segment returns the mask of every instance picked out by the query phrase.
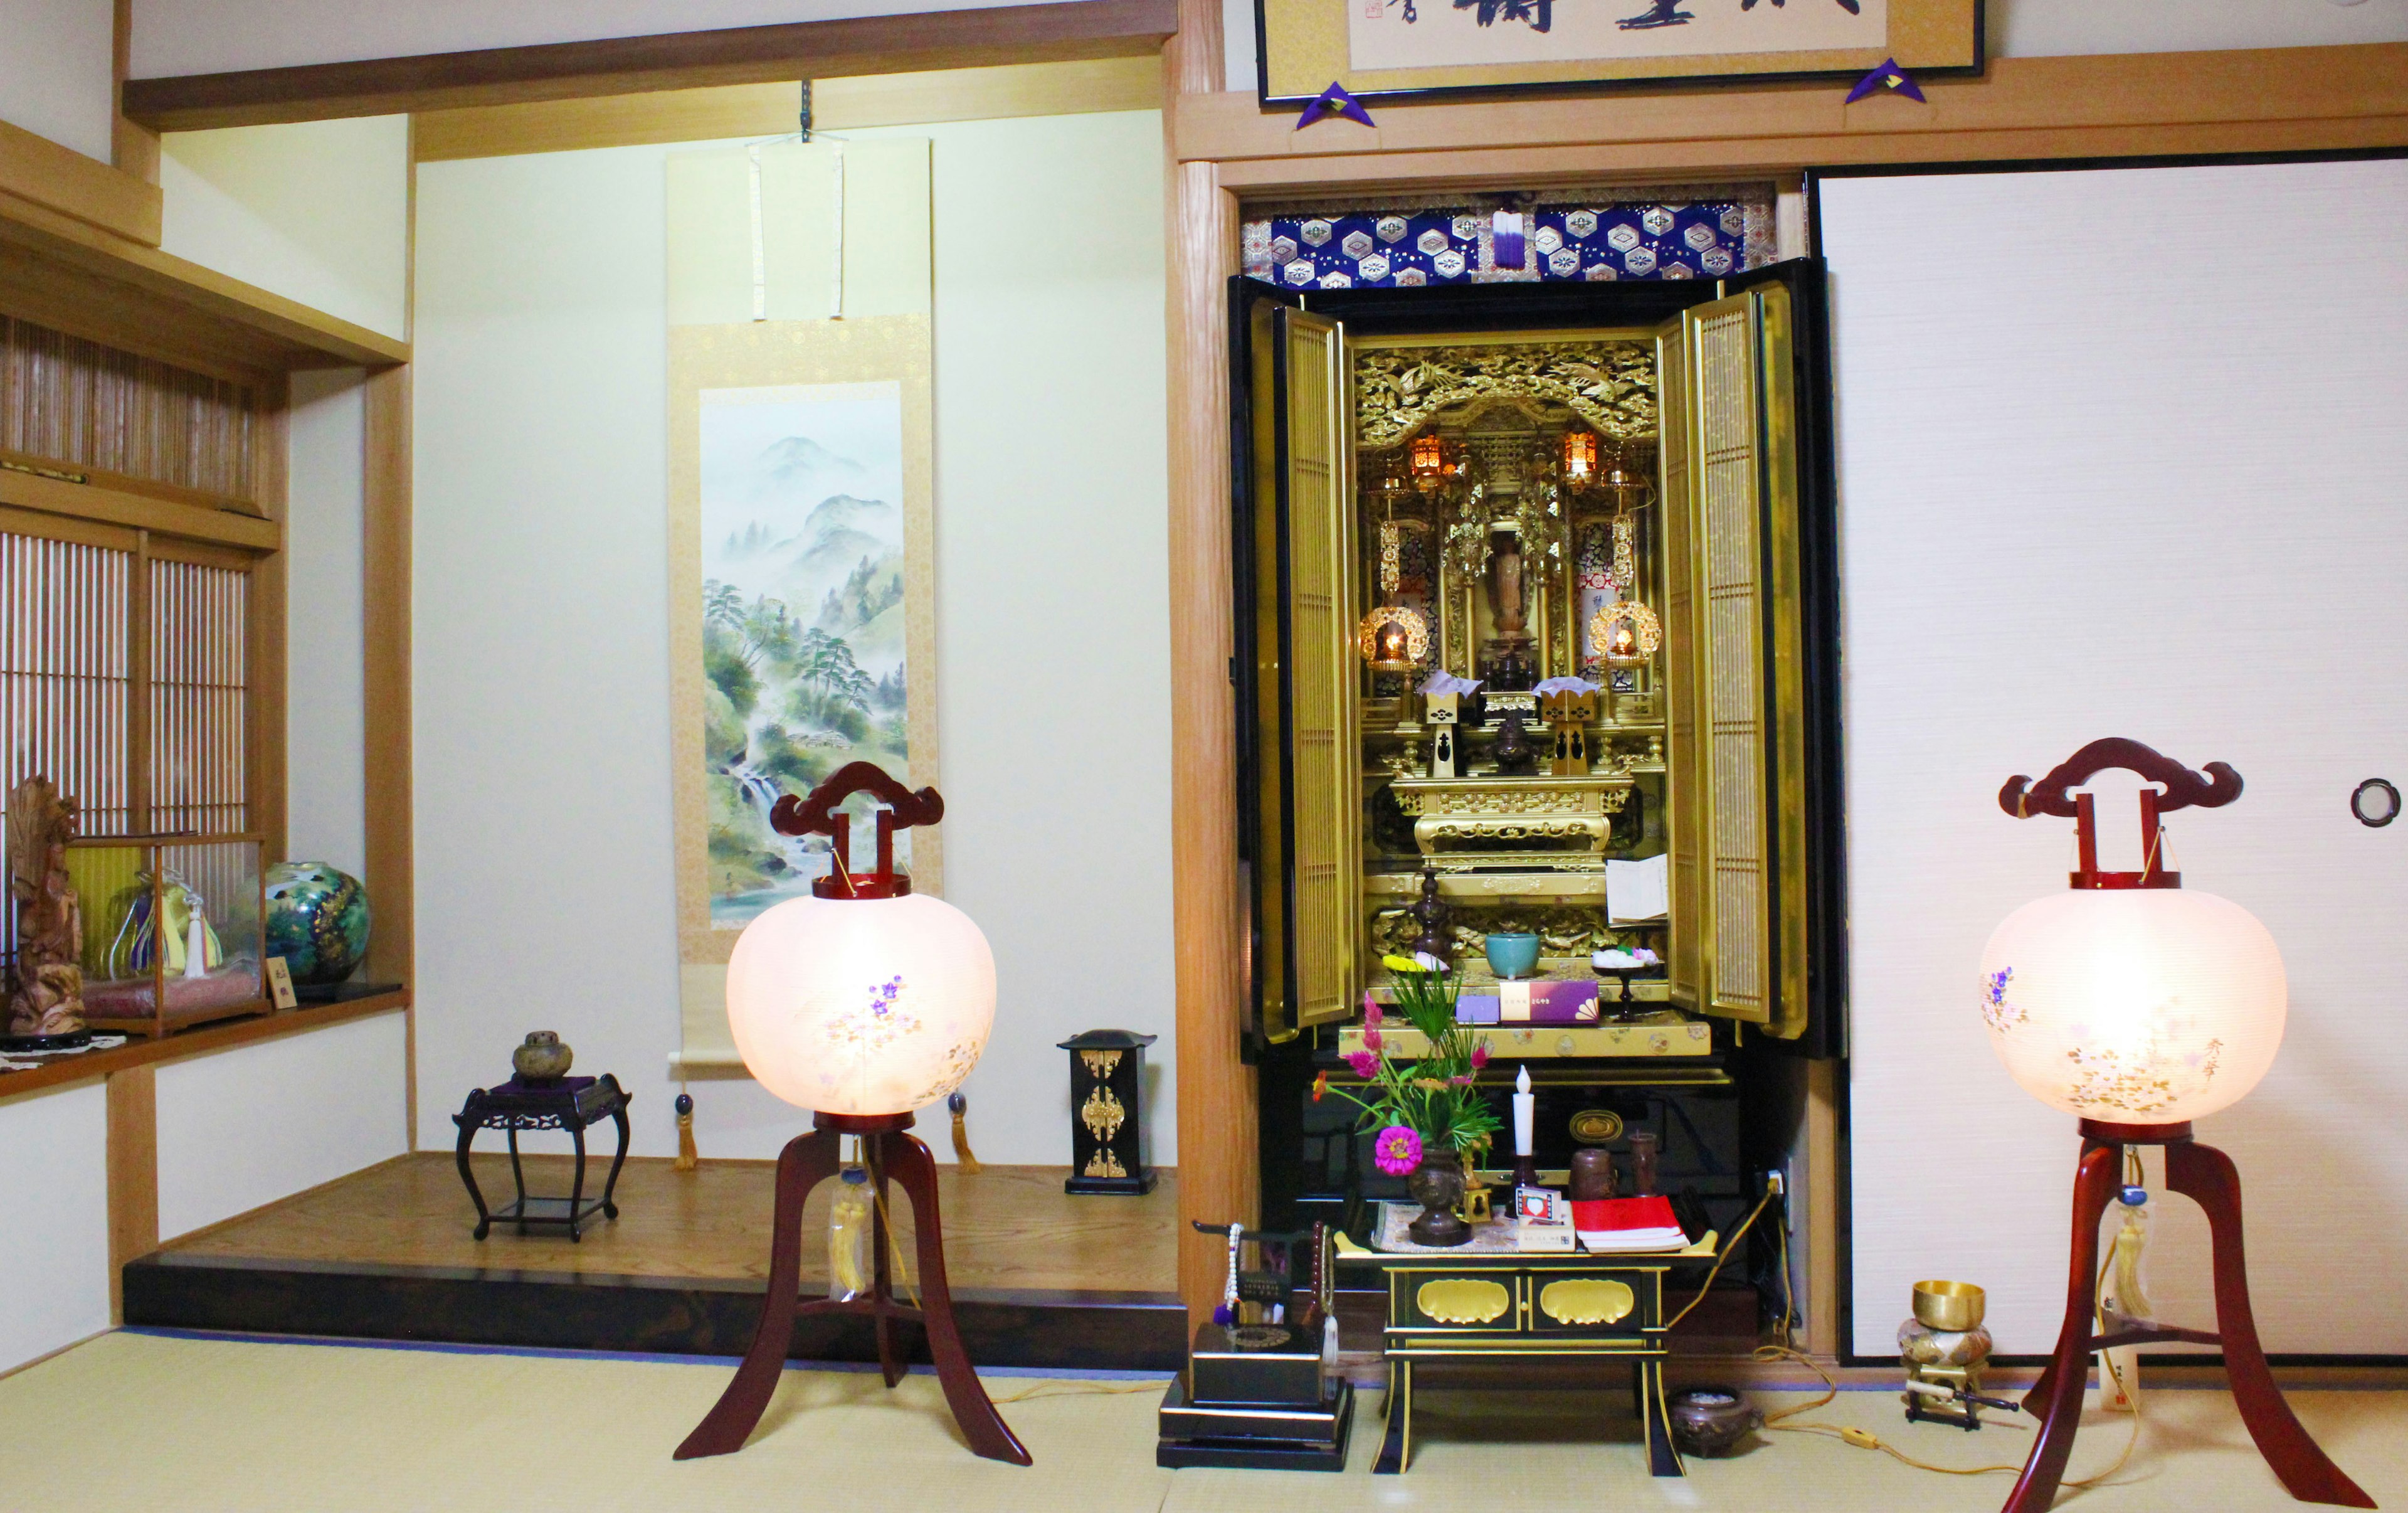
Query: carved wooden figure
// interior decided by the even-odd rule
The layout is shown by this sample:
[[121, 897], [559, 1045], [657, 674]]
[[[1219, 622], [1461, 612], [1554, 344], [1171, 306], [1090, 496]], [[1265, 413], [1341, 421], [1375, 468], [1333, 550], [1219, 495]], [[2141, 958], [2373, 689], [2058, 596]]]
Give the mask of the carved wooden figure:
[[11, 1038], [70, 1037], [83, 1034], [81, 958], [82, 938], [79, 901], [65, 869], [64, 854], [76, 827], [75, 800], [63, 797], [46, 777], [28, 778], [8, 795], [7, 821], [11, 895], [16, 911], [18, 946], [15, 971], [8, 987], [7, 1033]]

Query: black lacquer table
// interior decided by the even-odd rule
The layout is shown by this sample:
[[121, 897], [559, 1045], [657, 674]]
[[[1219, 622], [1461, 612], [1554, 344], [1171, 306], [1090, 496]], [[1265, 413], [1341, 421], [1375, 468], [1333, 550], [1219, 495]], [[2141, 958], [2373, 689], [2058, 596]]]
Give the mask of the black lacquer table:
[[[458, 1170], [479, 1214], [473, 1237], [483, 1241], [495, 1221], [514, 1222], [523, 1235], [531, 1224], [565, 1227], [572, 1241], [580, 1241], [581, 1226], [597, 1212], [613, 1220], [619, 1216], [612, 1194], [629, 1146], [628, 1096], [611, 1074], [595, 1077], [564, 1077], [534, 1084], [516, 1077], [491, 1089], [473, 1089], [454, 1121], [460, 1131], [456, 1151]], [[521, 1166], [518, 1138], [520, 1131], [566, 1130], [576, 1145], [572, 1192], [566, 1197], [528, 1195]], [[500, 1128], [508, 1134], [516, 1197], [511, 1203], [490, 1212], [471, 1169], [470, 1147], [478, 1130]], [[584, 1197], [586, 1157], [584, 1129], [607, 1117], [615, 1120], [619, 1143], [601, 1196]]]

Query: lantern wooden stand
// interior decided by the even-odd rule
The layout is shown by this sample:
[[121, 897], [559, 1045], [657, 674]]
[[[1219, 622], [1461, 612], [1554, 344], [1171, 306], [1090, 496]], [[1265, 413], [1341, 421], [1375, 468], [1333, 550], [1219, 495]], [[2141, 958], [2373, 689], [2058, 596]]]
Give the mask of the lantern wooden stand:
[[[782, 1150], [778, 1168], [771, 1267], [761, 1321], [747, 1355], [723, 1397], [674, 1453], [679, 1461], [740, 1450], [768, 1403], [781, 1377], [796, 1316], [855, 1313], [873, 1317], [882, 1376], [889, 1389], [901, 1380], [906, 1367], [891, 1329], [896, 1320], [921, 1322], [948, 1403], [974, 1454], [1025, 1466], [1033, 1459], [996, 1411], [967, 1356], [953, 1316], [944, 1263], [935, 1165], [925, 1145], [907, 1132], [914, 1121], [911, 1113], [852, 1114], [816, 1111], [813, 1132], [795, 1138]], [[893, 830], [939, 821], [943, 801], [933, 787], [911, 792], [873, 764], [856, 761], [839, 770], [802, 800], [785, 795], [773, 806], [769, 822], [780, 834], [829, 836], [834, 856], [831, 875], [813, 881], [814, 897], [836, 900], [897, 899], [910, 893], [910, 879], [893, 871]], [[878, 1200], [873, 1218], [874, 1282], [869, 1296], [845, 1300], [797, 1300], [804, 1204], [814, 1186], [839, 1171], [843, 1135], [859, 1136]], [[889, 1177], [900, 1184], [912, 1206], [922, 1305], [917, 1309], [895, 1302], [884, 1199]], [[835, 806], [863, 790], [887, 805], [877, 813], [877, 870], [857, 874], [849, 868], [849, 821]]]
[[[934, 1161], [924, 1142], [907, 1133], [912, 1115], [852, 1116], [818, 1113], [813, 1132], [789, 1142], [779, 1160], [771, 1268], [761, 1322], [744, 1362], [720, 1400], [674, 1453], [679, 1461], [740, 1450], [765, 1410], [781, 1376], [796, 1317], [818, 1314], [866, 1314], [874, 1317], [882, 1374], [889, 1389], [900, 1382], [906, 1368], [891, 1332], [894, 1319], [923, 1323], [942, 1390], [972, 1451], [982, 1457], [1027, 1466], [1032, 1457], [1001, 1419], [968, 1362], [953, 1318], [944, 1265]], [[875, 1268], [872, 1295], [847, 1301], [797, 1301], [804, 1203], [814, 1186], [839, 1171], [841, 1136], [860, 1135], [879, 1201], [874, 1230]], [[922, 1307], [915, 1309], [895, 1302], [891, 1282], [884, 1197], [889, 1177], [900, 1183], [912, 1206]]]
[[[2045, 1513], [2057, 1491], [2079, 1426], [2092, 1353], [2120, 1346], [2185, 1341], [2219, 1346], [2243, 1421], [2275, 1475], [2299, 1501], [2371, 1508], [2375, 1503], [2328, 1458], [2297, 1420], [2272, 1377], [2255, 1328], [2245, 1273], [2240, 1185], [2234, 1164], [2223, 1152], [2195, 1142], [2189, 1123], [2114, 1123], [2085, 1117], [2073, 1199], [2071, 1253], [2066, 1314], [2051, 1362], [2022, 1403], [2042, 1420], [2031, 1452], [2002, 1513]], [[2241, 779], [2228, 764], [2213, 763], [2197, 774], [2135, 741], [2109, 738], [2086, 746], [2033, 786], [2024, 776], [2011, 779], [1998, 796], [2001, 809], [2019, 819], [2040, 814], [2076, 818], [2080, 863], [2069, 880], [2076, 889], [2174, 888], [2181, 878], [2162, 867], [2159, 813], [2191, 806], [2218, 807], [2240, 796]], [[2100, 1217], [2120, 1186], [2127, 1146], [2163, 1146], [2167, 1187], [2198, 1202], [2210, 1224], [2217, 1330], [2213, 1333], [2146, 1322], [2095, 1335]], [[2099, 870], [2092, 795], [2069, 792], [2100, 772], [2120, 767], [2164, 787], [2141, 789], [2143, 867], [2139, 872], [2108, 872]]]

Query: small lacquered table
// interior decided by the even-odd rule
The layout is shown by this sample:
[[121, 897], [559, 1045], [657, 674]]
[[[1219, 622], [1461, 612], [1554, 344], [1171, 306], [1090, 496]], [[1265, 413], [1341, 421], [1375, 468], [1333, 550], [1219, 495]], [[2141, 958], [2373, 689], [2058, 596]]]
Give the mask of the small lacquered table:
[[1684, 1250], [1628, 1254], [1526, 1253], [1499, 1246], [1511, 1226], [1482, 1226], [1472, 1245], [1452, 1250], [1373, 1251], [1337, 1236], [1335, 1260], [1339, 1266], [1383, 1272], [1388, 1299], [1383, 1347], [1389, 1372], [1383, 1439], [1374, 1474], [1400, 1474], [1410, 1463], [1412, 1447], [1412, 1412], [1415, 1364], [1435, 1362], [1530, 1362], [1573, 1358], [1614, 1358], [1629, 1361], [1635, 1373], [1634, 1393], [1652, 1474], [1661, 1477], [1686, 1474], [1670, 1436], [1662, 1370], [1667, 1353], [1663, 1297], [1668, 1272], [1713, 1258], [1716, 1236], [1712, 1232]]
[[[459, 1130], [456, 1152], [458, 1170], [479, 1214], [473, 1238], [485, 1240], [494, 1221], [514, 1222], [523, 1235], [531, 1224], [566, 1227], [572, 1241], [581, 1241], [581, 1225], [597, 1212], [613, 1220], [618, 1217], [612, 1194], [629, 1146], [628, 1097], [611, 1074], [595, 1077], [565, 1077], [542, 1084], [529, 1084], [516, 1077], [493, 1088], [473, 1089], [454, 1121]], [[517, 1145], [520, 1131], [566, 1130], [576, 1146], [572, 1192], [566, 1197], [527, 1194]], [[507, 1131], [516, 1194], [514, 1202], [489, 1212], [471, 1168], [470, 1150], [476, 1132], [487, 1127]], [[606, 1117], [615, 1120], [619, 1145], [600, 1197], [584, 1197], [586, 1154], [583, 1130]]]

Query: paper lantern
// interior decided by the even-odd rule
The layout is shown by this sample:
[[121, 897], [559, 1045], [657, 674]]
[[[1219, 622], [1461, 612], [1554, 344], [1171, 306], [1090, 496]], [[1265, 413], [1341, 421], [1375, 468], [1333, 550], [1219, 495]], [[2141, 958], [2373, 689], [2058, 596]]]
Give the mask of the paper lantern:
[[2055, 1108], [2088, 1118], [2121, 1124], [2177, 1124], [2220, 1111], [2250, 1092], [2272, 1064], [2284, 1031], [2287, 999], [2283, 961], [2270, 932], [2243, 907], [2214, 894], [2182, 888], [2070, 889], [2034, 901], [2009, 916], [1991, 936], [1982, 958], [1982, 1012], [2001, 1061], [2023, 1088]]
[[993, 955], [981, 930], [964, 913], [936, 898], [908, 893], [901, 897], [853, 899], [798, 898], [775, 905], [746, 927], [730, 958], [726, 992], [729, 1024], [737, 1047], [752, 1076], [776, 1096], [803, 1108], [846, 1115], [902, 1114], [941, 1100], [960, 1085], [977, 1062], [992, 1029], [996, 993]]

